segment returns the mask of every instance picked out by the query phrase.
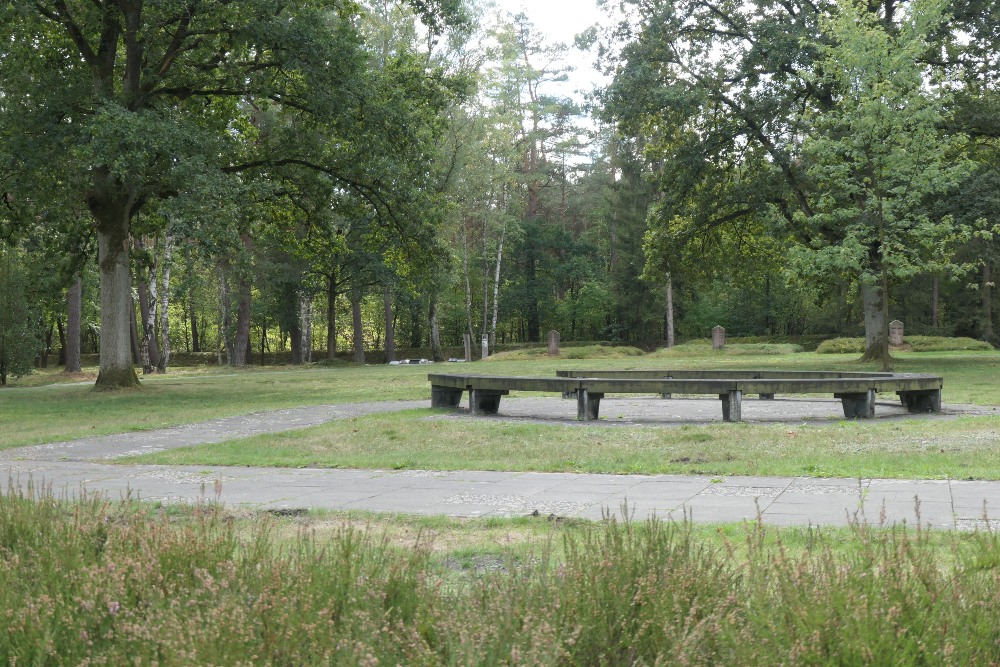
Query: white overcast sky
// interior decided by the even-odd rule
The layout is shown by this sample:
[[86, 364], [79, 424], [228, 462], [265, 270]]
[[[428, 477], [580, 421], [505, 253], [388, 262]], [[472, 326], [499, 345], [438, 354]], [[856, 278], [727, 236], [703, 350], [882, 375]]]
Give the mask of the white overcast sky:
[[521, 12], [525, 13], [537, 28], [555, 40], [571, 45], [575, 35], [590, 26], [601, 21], [603, 16], [602, 10], [598, 9], [594, 0], [494, 0], [499, 8], [514, 14]]
[[570, 76], [568, 88], [589, 90], [602, 80], [593, 66], [594, 55], [572, 49], [575, 35], [595, 24], [608, 22], [604, 10], [598, 8], [595, 0], [494, 0], [499, 10], [515, 14], [523, 12], [540, 32], [546, 35], [550, 43], [561, 42], [570, 47], [570, 60], [575, 70]]

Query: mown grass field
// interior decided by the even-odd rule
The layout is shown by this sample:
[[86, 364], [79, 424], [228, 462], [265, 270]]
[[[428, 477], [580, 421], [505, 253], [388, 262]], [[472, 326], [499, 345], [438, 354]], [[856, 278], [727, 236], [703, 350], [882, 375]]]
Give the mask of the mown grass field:
[[[142, 458], [142, 462], [261, 466], [525, 470], [618, 473], [681, 473], [723, 475], [792, 475], [866, 477], [1000, 479], [1000, 415], [862, 422], [841, 421], [770, 424], [712, 424], [663, 427], [551, 425], [445, 418], [429, 409], [338, 421], [301, 431], [254, 437], [216, 445], [164, 452]], [[0, 390], [0, 448], [99, 434], [148, 429], [238, 414], [304, 405], [406, 399], [428, 400], [427, 372], [446, 370], [515, 375], [551, 375], [562, 368], [708, 368], [863, 369], [853, 355], [789, 353], [778, 346], [736, 346], [721, 355], [706, 345], [689, 345], [639, 356], [611, 348], [575, 351], [595, 358], [553, 359], [533, 351], [506, 353], [492, 360], [464, 365], [278, 368], [225, 372], [200, 367], [147, 378], [141, 391], [97, 392], [87, 385], [60, 384]], [[992, 406], [1000, 403], [1000, 354], [993, 352], [899, 353], [894, 370], [941, 374], [945, 381], [944, 402]]]

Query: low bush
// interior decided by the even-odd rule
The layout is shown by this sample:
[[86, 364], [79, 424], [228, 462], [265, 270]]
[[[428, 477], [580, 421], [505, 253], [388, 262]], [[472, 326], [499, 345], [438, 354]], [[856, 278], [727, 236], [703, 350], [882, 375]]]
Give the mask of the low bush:
[[736, 356], [749, 355], [782, 355], [803, 352], [803, 346], [789, 343], [728, 343], [720, 350], [713, 349], [711, 341], [707, 339], [698, 339], [680, 344], [672, 348], [662, 348], [650, 354], [650, 358], [663, 357], [726, 355]]
[[[896, 350], [919, 352], [972, 351], [993, 350], [992, 346], [986, 342], [964, 337], [922, 336], [905, 336], [902, 345], [891, 347]], [[838, 354], [863, 354], [865, 347], [865, 338], [835, 338], [823, 342], [816, 349], [817, 353]]]
[[802, 548], [788, 550], [779, 531], [750, 523], [744, 541], [709, 543], [697, 539], [687, 523], [610, 521], [566, 533], [558, 558], [553, 549], [482, 572], [450, 570], [423, 542], [405, 550], [368, 533], [346, 527], [322, 542], [305, 530], [290, 542], [276, 539], [273, 520], [261, 518], [249, 533], [236, 531], [230, 516], [213, 504], [171, 512], [93, 497], [74, 504], [10, 491], [0, 499], [0, 653], [8, 664], [268, 665], [272, 664], [543, 665], [695, 664], [993, 664], [1000, 660], [1000, 538], [990, 531], [946, 537], [924, 529], [855, 527], [849, 534], [813, 531]]
[[[559, 359], [616, 359], [641, 356], [645, 354], [640, 348], [626, 346], [592, 345], [560, 347]], [[525, 360], [549, 357], [547, 347], [533, 347], [499, 352], [489, 357], [487, 361], [508, 361]]]

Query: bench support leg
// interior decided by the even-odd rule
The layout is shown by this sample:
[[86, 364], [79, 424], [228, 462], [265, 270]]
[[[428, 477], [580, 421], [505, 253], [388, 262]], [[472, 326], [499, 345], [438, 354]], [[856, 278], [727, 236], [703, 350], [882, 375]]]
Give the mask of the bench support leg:
[[472, 389], [470, 391], [470, 412], [474, 415], [494, 415], [498, 413], [501, 396], [507, 394], [507, 391]]
[[837, 398], [841, 399], [845, 417], [849, 419], [869, 419], [874, 417], [875, 390], [870, 388], [867, 392], [861, 393], [838, 393], [834, 395]]
[[583, 421], [590, 421], [599, 419], [599, 406], [604, 394], [591, 392], [585, 389], [577, 391], [578, 411], [577, 419]]
[[460, 405], [464, 389], [432, 385], [431, 408], [454, 408]]
[[741, 408], [742, 392], [739, 390], [732, 390], [725, 394], [720, 394], [719, 397], [722, 403], [723, 421], [741, 422]]
[[774, 400], [775, 394], [773, 393], [762, 393], [758, 396], [760, 400]]
[[934, 390], [914, 391], [899, 391], [897, 392], [903, 405], [906, 407], [909, 413], [941, 412], [941, 389]]

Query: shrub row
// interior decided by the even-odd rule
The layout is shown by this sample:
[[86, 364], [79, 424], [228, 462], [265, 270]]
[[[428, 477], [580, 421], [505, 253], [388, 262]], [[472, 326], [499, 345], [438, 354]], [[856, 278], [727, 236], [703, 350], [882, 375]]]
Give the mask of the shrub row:
[[[918, 352], [966, 351], [993, 350], [992, 346], [987, 342], [965, 337], [919, 336], [908, 336], [903, 338], [903, 345], [893, 348]], [[815, 349], [819, 353], [844, 354], [853, 353], [860, 354], [864, 352], [865, 344], [864, 338], [835, 338], [823, 342]]]

